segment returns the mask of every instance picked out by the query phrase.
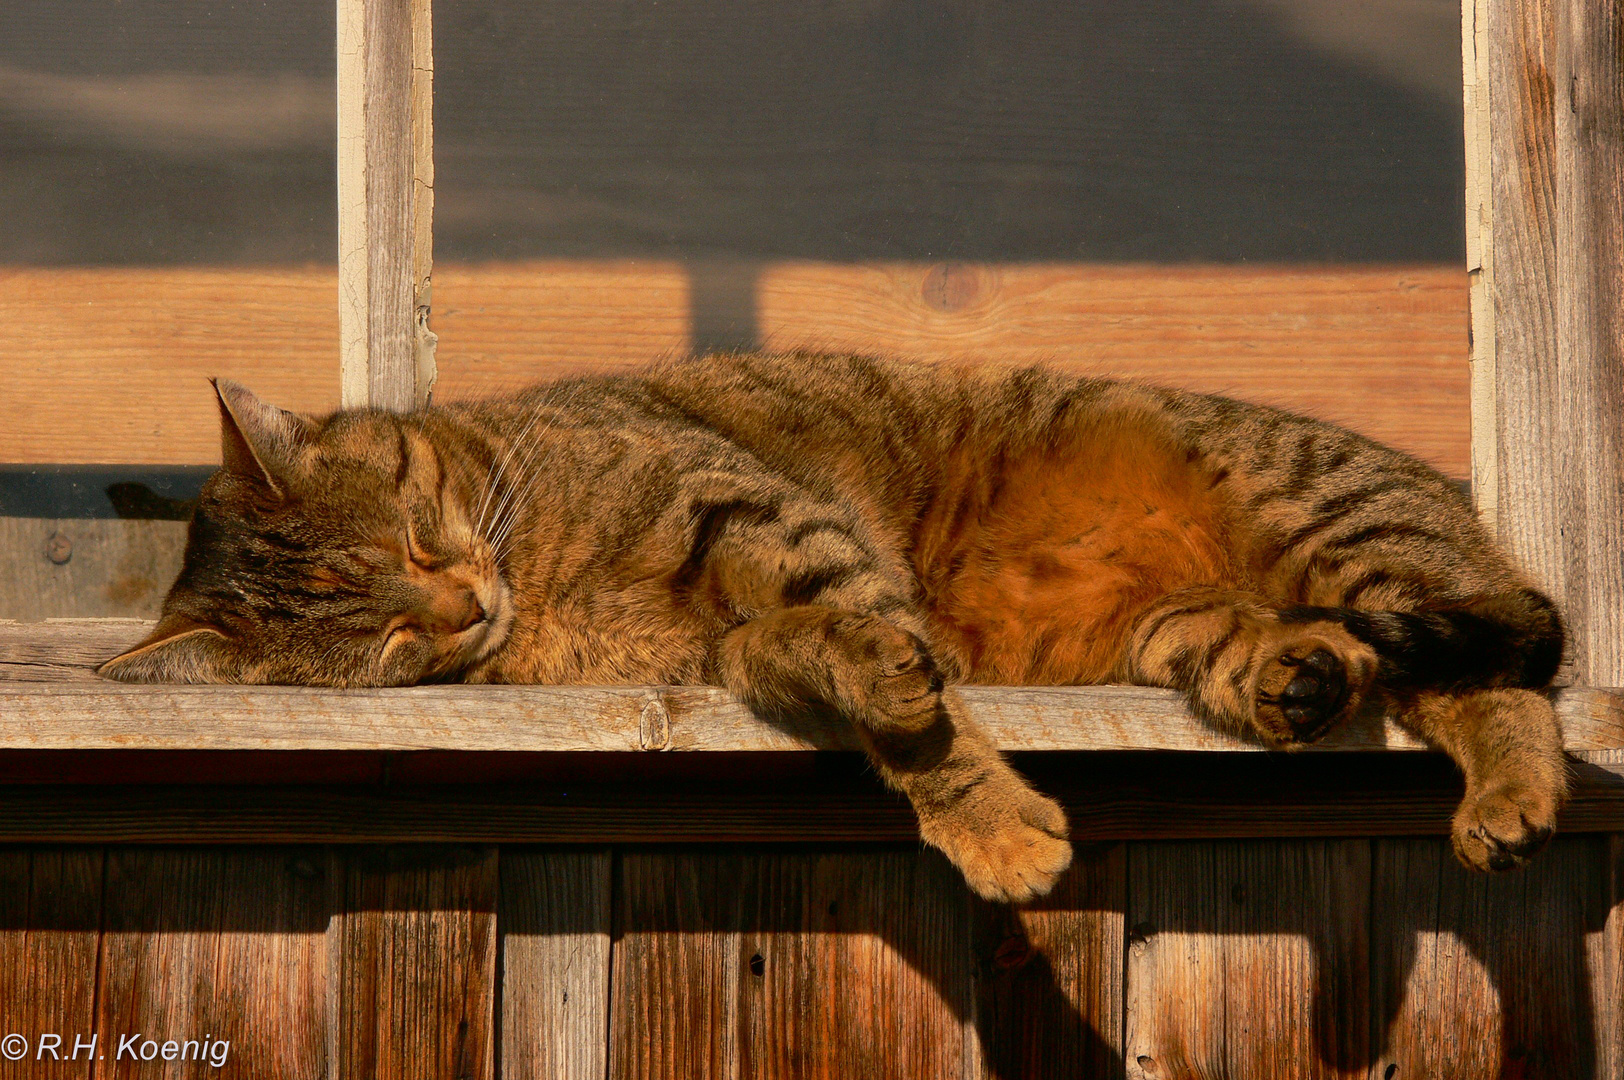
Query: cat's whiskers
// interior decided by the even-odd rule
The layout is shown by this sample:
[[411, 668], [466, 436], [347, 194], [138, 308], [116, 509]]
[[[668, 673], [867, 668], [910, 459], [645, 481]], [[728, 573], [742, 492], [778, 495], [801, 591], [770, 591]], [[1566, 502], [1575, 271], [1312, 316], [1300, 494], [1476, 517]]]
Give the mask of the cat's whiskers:
[[524, 427], [517, 435], [509, 440], [501, 457], [497, 459], [487, 478], [485, 493], [482, 499], [477, 534], [484, 535], [486, 530], [486, 514], [490, 507], [490, 499], [512, 461], [514, 452], [534, 428], [542, 412], [550, 403], [549, 399], [555, 388], [550, 386], [543, 390], [540, 400], [532, 410]]
[[539, 481], [541, 474], [528, 468], [541, 448], [541, 440], [537, 441], [532, 447], [526, 462], [522, 487], [517, 487], [512, 493], [516, 493], [500, 522], [492, 522], [496, 526], [489, 541], [497, 562], [501, 562], [511, 552], [511, 546], [519, 534], [513, 530], [520, 519], [527, 500]]
[[500, 483], [516, 447], [535, 422], [536, 413], [532, 413], [529, 423], [519, 436], [509, 441], [501, 457], [496, 460], [487, 477], [484, 494], [481, 500], [478, 522], [475, 533], [482, 536], [486, 534], [486, 513], [491, 510], [490, 500]]
[[[500, 564], [510, 551], [509, 542], [524, 505], [539, 476], [531, 467], [544, 444], [541, 439], [532, 442], [518, 471], [519, 482], [508, 485], [493, 517], [486, 538], [494, 561]], [[529, 437], [537, 422], [551, 407], [550, 396], [554, 388], [549, 387], [535, 407], [525, 428], [511, 446]]]
[[[493, 531], [488, 541], [492, 551], [494, 561], [501, 563], [511, 551], [511, 542], [519, 535], [514, 532], [514, 528], [520, 518], [529, 495], [538, 478], [532, 473], [524, 479], [522, 487], [517, 485], [509, 492], [517, 495], [506, 509], [506, 513], [497, 521], [493, 522]], [[537, 451], [533, 448], [532, 455]]]
[[[543, 392], [540, 398], [532, 409], [524, 426], [516, 436], [509, 440], [505, 453], [492, 471], [487, 488], [487, 502], [490, 494], [499, 485], [502, 477], [507, 474], [507, 466], [512, 464], [514, 451], [528, 438], [543, 414], [551, 405], [550, 398], [556, 388], [549, 386]], [[514, 490], [514, 484], [510, 482], [492, 511], [488, 526], [482, 509], [476, 534], [486, 537], [487, 545], [491, 544], [490, 535], [500, 521]], [[532, 446], [519, 470], [520, 476], [534, 459], [536, 448]]]

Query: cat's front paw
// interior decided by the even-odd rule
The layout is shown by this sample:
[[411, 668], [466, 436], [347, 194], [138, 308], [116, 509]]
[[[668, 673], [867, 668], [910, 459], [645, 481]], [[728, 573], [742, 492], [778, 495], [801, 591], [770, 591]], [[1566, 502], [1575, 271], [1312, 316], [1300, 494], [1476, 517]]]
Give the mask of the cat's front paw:
[[1523, 781], [1499, 781], [1468, 792], [1452, 821], [1452, 843], [1457, 856], [1466, 867], [1484, 872], [1510, 870], [1524, 863], [1544, 846], [1552, 834], [1562, 796], [1562, 790]]
[[964, 876], [972, 891], [993, 902], [1021, 903], [1049, 893], [1072, 860], [1067, 818], [1058, 803], [1030, 789], [1012, 773], [1006, 783], [1002, 778], [986, 781], [972, 798], [967, 798], [950, 808], [920, 815], [921, 833], [926, 842], [942, 850]]
[[940, 718], [944, 681], [924, 643], [917, 636], [880, 617], [864, 615], [842, 619], [834, 628], [835, 640], [847, 669], [839, 677], [852, 704], [871, 715], [875, 723], [888, 731], [919, 731], [934, 725]]
[[1320, 737], [1338, 721], [1356, 712], [1373, 682], [1377, 667], [1377, 656], [1371, 648], [1334, 623], [1315, 623], [1299, 625], [1287, 624], [1263, 641], [1264, 652], [1252, 679], [1253, 721], [1265, 740], [1280, 745], [1310, 742]]

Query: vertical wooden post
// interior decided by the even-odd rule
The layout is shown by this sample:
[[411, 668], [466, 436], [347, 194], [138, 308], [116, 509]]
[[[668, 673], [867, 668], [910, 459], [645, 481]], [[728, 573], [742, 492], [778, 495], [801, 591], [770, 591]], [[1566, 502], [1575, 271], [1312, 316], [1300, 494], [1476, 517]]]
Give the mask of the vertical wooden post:
[[1624, 31], [1624, 0], [1466, 0], [1462, 17], [1466, 86], [1468, 259], [1472, 278], [1473, 476], [1480, 507], [1502, 541], [1562, 606], [1571, 628], [1571, 677], [1576, 683], [1624, 686], [1624, 79], [1618, 64]]
[[435, 377], [434, 336], [428, 329], [432, 251], [432, 69], [431, 0], [338, 0], [338, 193], [341, 356], [341, 399], [344, 405], [409, 410], [426, 402]]

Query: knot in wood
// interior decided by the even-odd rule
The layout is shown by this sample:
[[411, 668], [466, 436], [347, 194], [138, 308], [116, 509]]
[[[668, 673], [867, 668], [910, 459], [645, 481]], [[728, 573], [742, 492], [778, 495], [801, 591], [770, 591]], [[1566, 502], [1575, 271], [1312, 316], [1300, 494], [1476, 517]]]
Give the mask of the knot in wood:
[[979, 298], [982, 291], [980, 272], [977, 268], [960, 264], [949, 263], [932, 266], [924, 276], [921, 289], [924, 299], [932, 307], [945, 312], [956, 312], [967, 308]]
[[59, 531], [53, 531], [46, 541], [44, 552], [46, 558], [53, 564], [62, 565], [71, 560], [73, 547], [71, 538]]
[[1015, 935], [1006, 938], [996, 948], [993, 955], [994, 964], [1001, 969], [1012, 970], [1025, 965], [1031, 957], [1031, 947], [1029, 941], [1023, 936]]
[[641, 749], [647, 751], [658, 751], [668, 749], [670, 744], [670, 714], [661, 694], [656, 692], [650, 695], [642, 708], [639, 724], [639, 744]]

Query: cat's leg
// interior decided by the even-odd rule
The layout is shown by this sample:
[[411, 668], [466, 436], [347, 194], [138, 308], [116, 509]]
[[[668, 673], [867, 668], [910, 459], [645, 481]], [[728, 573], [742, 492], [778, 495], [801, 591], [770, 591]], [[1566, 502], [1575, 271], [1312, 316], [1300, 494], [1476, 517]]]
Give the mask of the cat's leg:
[[1548, 841], [1567, 788], [1567, 774], [1560, 729], [1550, 701], [1542, 694], [1525, 689], [1507, 688], [1449, 693], [1421, 692], [1402, 702], [1404, 722], [1433, 745], [1447, 751], [1462, 768], [1467, 791], [1452, 821], [1452, 845], [1462, 863], [1479, 870], [1507, 870], [1526, 860]]
[[711, 646], [711, 674], [749, 706], [766, 714], [804, 712], [809, 706], [831, 708], [854, 725], [883, 779], [907, 796], [918, 814], [922, 837], [949, 857], [979, 894], [990, 899], [1019, 901], [1047, 893], [1071, 860], [1067, 822], [1059, 804], [1033, 790], [978, 729], [924, 642], [926, 621], [912, 598], [916, 588], [907, 562], [871, 532], [856, 512], [781, 486], [765, 491], [757, 478], [712, 473], [694, 478], [684, 536], [685, 556], [678, 574], [684, 594], [730, 624]]
[[1512, 868], [1539, 849], [1550, 835], [1568, 783], [1560, 730], [1552, 705], [1543, 694], [1523, 688], [1416, 689], [1426, 670], [1411, 659], [1420, 647], [1411, 641], [1395, 665], [1380, 647], [1385, 638], [1363, 639], [1348, 624], [1364, 629], [1369, 613], [1335, 609], [1277, 608], [1262, 596], [1240, 591], [1199, 588], [1170, 593], [1138, 620], [1128, 651], [1128, 674], [1134, 681], [1186, 690], [1198, 714], [1237, 725], [1248, 724], [1267, 741], [1286, 746], [1309, 741], [1358, 708], [1374, 679], [1396, 669], [1395, 685], [1382, 687], [1396, 696], [1401, 722], [1459, 763], [1467, 790], [1451, 826], [1454, 847], [1463, 864], [1482, 870]]
[[1453, 843], [1460, 860], [1473, 868], [1502, 870], [1515, 866], [1537, 851], [1551, 834], [1569, 783], [1560, 725], [1550, 700], [1541, 690], [1552, 679], [1563, 648], [1563, 630], [1553, 605], [1540, 593], [1514, 582], [1485, 583], [1477, 593], [1462, 599], [1457, 591], [1482, 573], [1482, 567], [1451, 551], [1412, 546], [1409, 552], [1379, 545], [1309, 571], [1307, 592], [1317, 605], [1285, 608], [1287, 619], [1336, 624], [1373, 649], [1379, 659], [1378, 684], [1394, 698], [1398, 721], [1452, 756], [1465, 775], [1466, 794], [1453, 822]]
[[1378, 664], [1375, 652], [1333, 620], [1286, 620], [1263, 596], [1240, 590], [1194, 587], [1170, 592], [1148, 608], [1135, 622], [1124, 656], [1124, 676], [1137, 683], [1185, 690], [1197, 714], [1239, 730], [1248, 728], [1273, 745], [1288, 746], [1313, 740], [1338, 720], [1356, 711], [1370, 688]]
[[751, 707], [769, 714], [804, 709], [811, 703], [832, 708], [854, 723], [883, 779], [907, 796], [917, 812], [923, 839], [945, 853], [979, 895], [995, 901], [1022, 901], [1047, 893], [1071, 860], [1066, 817], [1057, 803], [1033, 790], [977, 728], [955, 692], [946, 688], [922, 640], [889, 618], [818, 604], [806, 604], [774, 610], [730, 630], [719, 645], [715, 662], [723, 683]]

